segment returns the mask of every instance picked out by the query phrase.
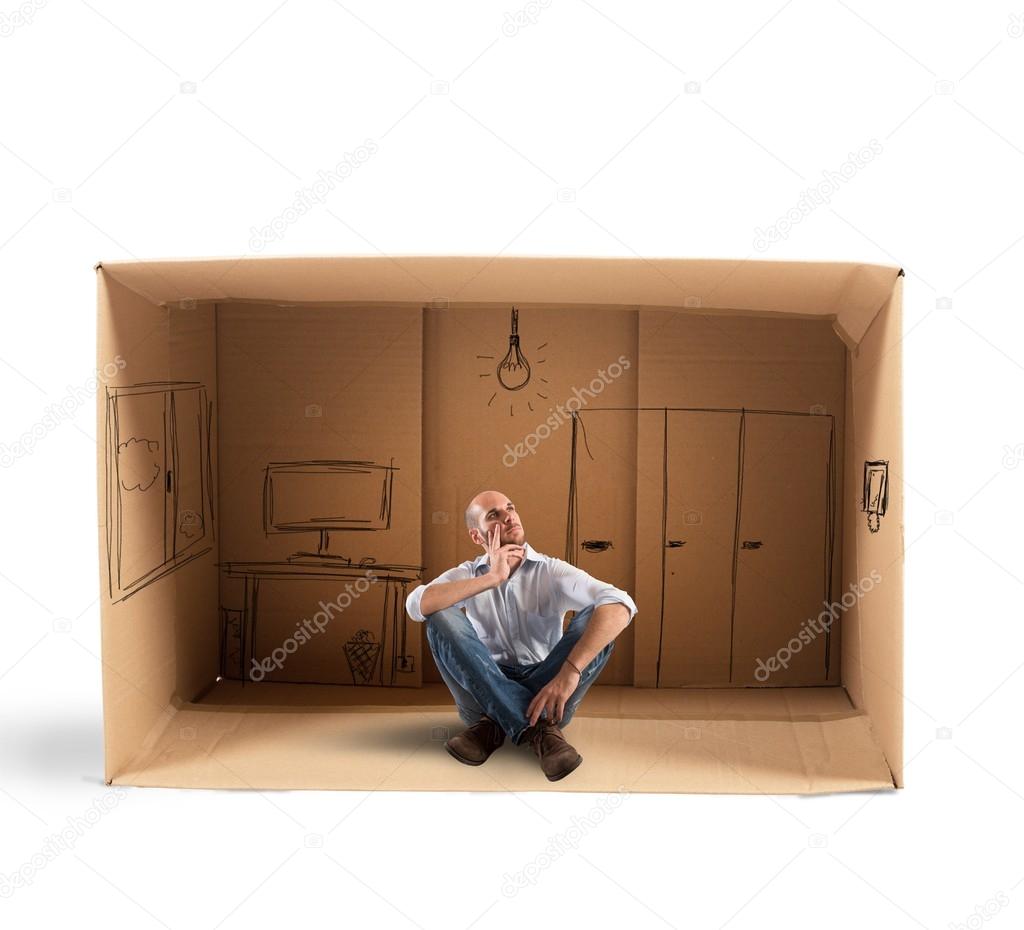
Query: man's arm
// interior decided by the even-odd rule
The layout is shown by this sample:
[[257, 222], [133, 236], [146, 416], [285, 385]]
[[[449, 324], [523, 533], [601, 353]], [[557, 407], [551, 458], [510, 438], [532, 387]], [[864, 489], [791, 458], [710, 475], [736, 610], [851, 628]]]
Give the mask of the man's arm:
[[420, 600], [420, 610], [424, 617], [474, 596], [481, 592], [497, 586], [499, 582], [489, 573], [476, 577], [446, 582], [435, 581], [428, 585]]
[[542, 712], [557, 724], [564, 713], [566, 703], [579, 686], [582, 670], [630, 621], [629, 609], [623, 603], [607, 603], [595, 608], [582, 635], [557, 674], [536, 693], [527, 708], [526, 714], [529, 725], [535, 725]]
[[477, 577], [473, 577], [473, 562], [467, 562], [446, 571], [429, 583], [420, 585], [409, 594], [406, 601], [406, 610], [410, 617], [421, 623], [432, 613], [461, 602], [497, 584], [489, 573]]
[[626, 592], [606, 582], [600, 581], [578, 567], [559, 559], [553, 559], [551, 565], [551, 576], [556, 589], [561, 616], [568, 609], [579, 610], [594, 604], [595, 608], [584, 632], [569, 656], [569, 661], [581, 671], [604, 647], [621, 633], [637, 613], [636, 604]]
[[534, 725], [542, 713], [546, 713], [549, 720], [560, 721], [566, 703], [579, 685], [582, 671], [628, 624], [637, 611], [635, 603], [625, 591], [594, 578], [579, 568], [559, 559], [552, 559], [550, 565], [550, 574], [560, 618], [569, 609], [581, 610], [591, 605], [595, 607], [582, 634], [557, 674], [535, 694], [526, 712], [529, 724]]
[[581, 672], [607, 644], [616, 638], [631, 621], [629, 610], [623, 603], [606, 603], [595, 608], [582, 635], [569, 654], [568, 661]]

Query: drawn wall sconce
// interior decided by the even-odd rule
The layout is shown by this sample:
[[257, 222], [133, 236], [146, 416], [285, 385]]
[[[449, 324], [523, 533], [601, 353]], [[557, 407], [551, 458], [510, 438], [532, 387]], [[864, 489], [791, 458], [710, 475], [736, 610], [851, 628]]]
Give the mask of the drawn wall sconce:
[[877, 533], [880, 527], [881, 517], [885, 515], [887, 509], [888, 493], [888, 460], [864, 461], [864, 487], [861, 505], [862, 511], [867, 513], [867, 521], [870, 532]]

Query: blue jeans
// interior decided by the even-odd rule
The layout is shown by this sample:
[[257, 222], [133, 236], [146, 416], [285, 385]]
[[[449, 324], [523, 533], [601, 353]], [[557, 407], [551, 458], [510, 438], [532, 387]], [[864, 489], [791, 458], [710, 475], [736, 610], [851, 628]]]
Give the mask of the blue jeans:
[[[518, 743], [529, 722], [526, 712], [536, 693], [555, 677], [583, 632], [594, 609], [593, 604], [577, 612], [555, 647], [540, 663], [505, 665], [496, 663], [469, 620], [457, 607], [449, 607], [426, 616], [427, 639], [441, 675], [453, 695], [461, 719], [468, 725], [475, 724], [484, 713], [500, 725], [514, 743]], [[581, 672], [579, 684], [566, 703], [559, 727], [568, 725], [579, 703], [608, 660], [614, 648], [613, 640], [607, 644]], [[541, 710], [541, 719], [548, 719], [547, 708]]]

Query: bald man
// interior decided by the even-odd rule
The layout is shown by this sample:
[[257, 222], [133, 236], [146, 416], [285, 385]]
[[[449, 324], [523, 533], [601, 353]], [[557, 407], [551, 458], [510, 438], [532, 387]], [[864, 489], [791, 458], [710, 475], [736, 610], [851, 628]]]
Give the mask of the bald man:
[[[568, 725], [581, 700], [611, 656], [614, 640], [636, 615], [636, 605], [626, 592], [596, 579], [570, 563], [538, 553], [527, 543], [521, 514], [507, 496], [495, 490], [477, 494], [465, 510], [466, 527], [472, 540], [484, 553], [449, 570], [410, 592], [405, 605], [411, 619], [427, 623], [427, 639], [439, 670], [468, 729], [446, 741], [446, 749], [455, 759], [468, 765], [481, 765], [506, 739], [531, 746], [547, 779], [555, 782], [579, 767], [583, 757], [567, 742], [560, 728]], [[577, 613], [563, 634], [564, 614], [571, 609]]]

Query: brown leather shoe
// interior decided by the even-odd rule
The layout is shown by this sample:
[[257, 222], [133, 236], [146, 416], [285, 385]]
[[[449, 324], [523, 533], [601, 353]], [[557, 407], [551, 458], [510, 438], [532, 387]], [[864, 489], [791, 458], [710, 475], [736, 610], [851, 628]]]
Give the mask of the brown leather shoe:
[[479, 765], [486, 761], [492, 753], [504, 743], [505, 734], [501, 726], [484, 714], [479, 721], [446, 741], [445, 747], [450, 754], [459, 761], [468, 765]]
[[521, 742], [528, 742], [539, 759], [541, 767], [549, 781], [559, 780], [574, 771], [582, 762], [582, 756], [567, 742], [558, 726], [542, 718], [524, 732]]

